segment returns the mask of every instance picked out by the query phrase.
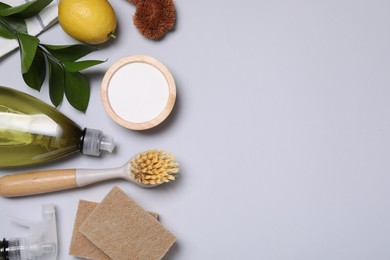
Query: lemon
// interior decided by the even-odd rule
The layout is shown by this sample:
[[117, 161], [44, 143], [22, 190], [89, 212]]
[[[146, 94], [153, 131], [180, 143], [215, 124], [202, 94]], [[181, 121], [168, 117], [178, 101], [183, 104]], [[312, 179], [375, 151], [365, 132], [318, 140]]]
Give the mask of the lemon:
[[77, 40], [90, 44], [100, 44], [106, 42], [110, 37], [114, 37], [114, 32], [116, 28], [116, 17], [113, 8], [107, 0], [60, 0], [58, 8], [58, 19], [61, 26], [66, 33]]

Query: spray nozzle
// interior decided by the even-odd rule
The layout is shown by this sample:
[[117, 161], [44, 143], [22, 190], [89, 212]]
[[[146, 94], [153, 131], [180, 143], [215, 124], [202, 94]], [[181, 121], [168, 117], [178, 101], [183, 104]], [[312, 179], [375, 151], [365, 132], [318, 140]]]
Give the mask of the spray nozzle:
[[57, 257], [58, 246], [55, 210], [54, 205], [50, 204], [42, 205], [42, 221], [31, 221], [11, 218], [11, 221], [21, 226], [28, 228], [30, 232], [27, 237], [20, 238], [16, 238], [8, 240], [8, 259], [13, 260], [55, 260]]

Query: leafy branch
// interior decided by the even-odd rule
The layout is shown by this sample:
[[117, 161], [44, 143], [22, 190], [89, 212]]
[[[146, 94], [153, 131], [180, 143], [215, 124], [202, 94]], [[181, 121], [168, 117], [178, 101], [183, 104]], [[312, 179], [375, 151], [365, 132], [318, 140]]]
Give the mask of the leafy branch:
[[30, 87], [39, 91], [48, 73], [48, 79], [49, 93], [51, 101], [56, 107], [62, 103], [64, 95], [69, 102], [75, 109], [85, 112], [88, 106], [90, 94], [90, 89], [88, 80], [81, 71], [104, 62], [99, 60], [91, 60], [77, 61], [81, 58], [98, 49], [93, 46], [83, 44], [67, 45], [54, 45], [42, 44], [38, 38], [28, 34], [25, 19], [35, 16], [54, 0], [35, 0], [18, 6], [12, 7], [4, 3], [0, 2], [0, 36], [7, 39], [16, 39], [19, 45], [21, 61], [21, 70], [24, 81]]

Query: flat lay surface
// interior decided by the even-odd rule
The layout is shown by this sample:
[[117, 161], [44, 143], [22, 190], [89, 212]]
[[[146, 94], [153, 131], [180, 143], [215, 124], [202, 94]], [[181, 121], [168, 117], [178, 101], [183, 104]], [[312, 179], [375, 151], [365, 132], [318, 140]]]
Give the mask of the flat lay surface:
[[[0, 198], [0, 235], [7, 238], [24, 236], [26, 230], [11, 223], [7, 216], [39, 221], [42, 203], [54, 203], [57, 211], [57, 227], [59, 239], [59, 260], [76, 259], [68, 254], [79, 200], [100, 203], [114, 186], [118, 186], [145, 210], [158, 213], [160, 223], [176, 237], [176, 242], [163, 259], [191, 260], [204, 259], [355, 259], [390, 259], [390, 188], [390, 133], [390, 2], [377, 0], [278, 1], [191, 1], [187, 0], [175, 1], [177, 16], [175, 29], [159, 41], [149, 40], [139, 33], [133, 23], [134, 5], [124, 0], [110, 0], [118, 19], [116, 37], [98, 51], [85, 58], [108, 60], [85, 71], [91, 82], [90, 102], [86, 114], [75, 110], [65, 98], [59, 110], [82, 127], [98, 128], [115, 139], [116, 147], [113, 153], [95, 157], [76, 155], [39, 165], [20, 168], [0, 169], [0, 175], [29, 171], [77, 168], [113, 168], [124, 164], [137, 153], [154, 148], [166, 150], [176, 156], [181, 171], [176, 181], [146, 190], [124, 180], [112, 180], [81, 188], [20, 198]], [[143, 131], [134, 131], [121, 126], [112, 120], [105, 110], [100, 97], [101, 80], [109, 67], [123, 57], [141, 54], [151, 56], [165, 65], [174, 76], [177, 92], [176, 103], [169, 117], [157, 127]], [[26, 86], [21, 75], [19, 53], [15, 51], [0, 59], [0, 85], [18, 89], [50, 104], [47, 84], [38, 92]], [[51, 44], [77, 44], [56, 24], [39, 36], [41, 42]]]

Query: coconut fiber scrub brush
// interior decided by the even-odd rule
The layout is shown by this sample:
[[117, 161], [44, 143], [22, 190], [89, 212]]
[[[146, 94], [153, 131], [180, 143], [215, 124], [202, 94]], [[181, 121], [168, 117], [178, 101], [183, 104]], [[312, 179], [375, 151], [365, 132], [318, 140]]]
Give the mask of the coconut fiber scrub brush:
[[120, 178], [125, 179], [141, 187], [154, 187], [174, 180], [179, 171], [178, 164], [172, 155], [156, 149], [140, 153], [133, 157], [124, 165], [118, 168], [106, 169], [77, 169], [55, 170], [50, 170], [33, 172], [21, 173], [5, 176], [0, 178], [0, 195], [6, 197], [15, 197], [22, 196], [45, 193], [62, 190], [80, 187], [99, 182], [111, 179]]
[[146, 37], [153, 40], [157, 40], [161, 38], [169, 31], [173, 29], [175, 24], [176, 18], [176, 13], [174, 4], [173, 0], [130, 0], [128, 1], [136, 5], [136, 11], [133, 18], [134, 25], [135, 25], [140, 33]]

